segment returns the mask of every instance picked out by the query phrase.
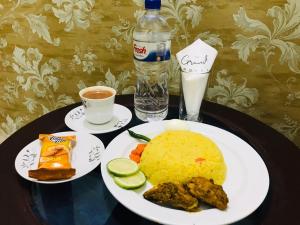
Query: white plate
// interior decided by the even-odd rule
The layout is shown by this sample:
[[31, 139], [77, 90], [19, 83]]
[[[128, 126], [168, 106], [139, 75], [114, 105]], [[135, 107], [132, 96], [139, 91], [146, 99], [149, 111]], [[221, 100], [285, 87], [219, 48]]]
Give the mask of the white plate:
[[[227, 175], [223, 187], [228, 196], [229, 200], [228, 208], [224, 211], [212, 208], [210, 209], [204, 209], [198, 212], [189, 212], [160, 206], [144, 199], [142, 195], [147, 190], [151, 188], [149, 182], [143, 187], [136, 190], [125, 190], [116, 185], [107, 170], [106, 165], [112, 159], [119, 157], [128, 157], [130, 152], [136, 145], [138, 141], [130, 136], [126, 130], [116, 137], [107, 147], [102, 159], [101, 166], [102, 177], [108, 189], [118, 201], [130, 210], [141, 216], [153, 221], [164, 224], [177, 225], [214, 225], [229, 224], [237, 221], [251, 214], [263, 201], [268, 192], [269, 184], [269, 177], [267, 169], [262, 159], [252, 147], [240, 138], [224, 130], [207, 124], [192, 122], [187, 122], [190, 130], [204, 134], [213, 140], [219, 147], [223, 154], [227, 167]], [[165, 121], [147, 123], [131, 128], [135, 132], [152, 137], [166, 130], [164, 126]]]
[[28, 170], [33, 169], [37, 169], [39, 161], [40, 155], [41, 144], [39, 139], [36, 140], [30, 143], [21, 150], [18, 154], [15, 161], [15, 167], [20, 176], [30, 181], [41, 183], [45, 183], [50, 184], [67, 182], [81, 177], [85, 175], [97, 167], [100, 163], [101, 158], [105, 148], [101, 140], [91, 134], [75, 132], [71, 131], [72, 132], [66, 132], [54, 133], [58, 136], [63, 136], [76, 135], [76, 144], [72, 151], [72, 159], [71, 161], [72, 167], [76, 169], [76, 174], [72, 177], [68, 179], [61, 180], [47, 181], [40, 181], [36, 179], [28, 177]]
[[86, 133], [95, 134], [105, 133], [114, 131], [119, 129], [125, 126], [130, 122], [132, 118], [132, 114], [130, 110], [124, 106], [118, 104], [114, 104], [114, 115], [112, 119], [112, 120], [107, 123], [98, 125], [89, 123], [85, 118], [84, 115], [84, 109], [82, 105], [77, 107], [73, 109], [69, 112], [67, 114], [65, 117], [65, 124], [71, 129], [75, 131], [86, 132]]

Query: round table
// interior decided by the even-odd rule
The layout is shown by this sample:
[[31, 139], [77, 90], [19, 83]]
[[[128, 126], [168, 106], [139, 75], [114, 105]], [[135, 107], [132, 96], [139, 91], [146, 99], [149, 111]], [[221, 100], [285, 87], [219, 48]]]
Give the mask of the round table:
[[[70, 130], [64, 123], [64, 117], [69, 111], [81, 103], [76, 103], [49, 113], [30, 123], [16, 132], [0, 145], [0, 169], [1, 189], [0, 196], [1, 224], [10, 225], [38, 225], [42, 224], [55, 225], [119, 225], [123, 224], [145, 225], [154, 223], [143, 218], [126, 209], [113, 198], [103, 183], [99, 167], [82, 178], [66, 183], [50, 185], [32, 183], [20, 177], [15, 170], [14, 161], [19, 151], [26, 145], [37, 138], [40, 133], [52, 133]], [[261, 206], [253, 213], [244, 219], [236, 223], [236, 225], [264, 225], [297, 224], [299, 211], [298, 202], [300, 198], [298, 175], [300, 171], [300, 151], [295, 145], [282, 135], [264, 124], [238, 111], [211, 102], [203, 101], [202, 108], [204, 122], [228, 130], [246, 141], [257, 151], [264, 161], [268, 169], [270, 177], [270, 186], [268, 194]], [[133, 110], [133, 95], [128, 95], [116, 96], [116, 102], [129, 108], [133, 113], [133, 118], [128, 125], [114, 132], [96, 135], [101, 139], [105, 146], [118, 134], [131, 127], [143, 123], [135, 117]], [[170, 99], [168, 119], [178, 118], [178, 96], [171, 96]]]

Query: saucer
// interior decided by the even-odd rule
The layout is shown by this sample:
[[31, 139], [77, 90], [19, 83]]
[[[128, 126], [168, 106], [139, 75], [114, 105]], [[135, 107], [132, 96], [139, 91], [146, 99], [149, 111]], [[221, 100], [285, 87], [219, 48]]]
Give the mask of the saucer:
[[119, 129], [125, 126], [130, 122], [132, 118], [132, 114], [130, 110], [124, 106], [118, 104], [114, 104], [114, 114], [112, 120], [106, 123], [102, 124], [93, 124], [88, 122], [85, 118], [84, 113], [84, 109], [82, 105], [77, 107], [73, 109], [69, 112], [67, 114], [65, 117], [65, 124], [71, 129], [75, 131], [78, 131], [93, 134], [98, 134], [111, 132]]
[[101, 140], [93, 135], [81, 132], [68, 131], [64, 132], [55, 133], [54, 135], [61, 136], [67, 136], [76, 135], [76, 144], [72, 150], [71, 161], [72, 167], [76, 169], [76, 173], [73, 177], [66, 179], [58, 180], [42, 181], [29, 177], [28, 170], [37, 169], [39, 164], [41, 147], [41, 140], [37, 139], [33, 141], [24, 147], [18, 154], [15, 160], [15, 166], [16, 170], [20, 176], [27, 180], [38, 183], [53, 184], [67, 182], [77, 179], [87, 174], [96, 168], [100, 163], [105, 149], [104, 145]]

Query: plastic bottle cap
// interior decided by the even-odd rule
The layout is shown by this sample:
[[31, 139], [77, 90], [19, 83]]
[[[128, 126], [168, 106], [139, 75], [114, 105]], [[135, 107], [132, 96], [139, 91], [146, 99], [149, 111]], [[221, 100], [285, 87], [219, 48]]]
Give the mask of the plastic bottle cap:
[[161, 0], [145, 0], [145, 9], [160, 9], [161, 7]]

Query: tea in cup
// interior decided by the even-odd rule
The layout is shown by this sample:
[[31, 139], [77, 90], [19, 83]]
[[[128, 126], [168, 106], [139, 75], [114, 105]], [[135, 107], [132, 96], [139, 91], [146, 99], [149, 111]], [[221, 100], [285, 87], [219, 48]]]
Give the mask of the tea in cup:
[[116, 92], [116, 90], [110, 87], [104, 86], [91, 86], [93, 87], [89, 87], [82, 89], [79, 93], [79, 95], [82, 101], [84, 108], [86, 120], [90, 123], [95, 124], [101, 124], [109, 122], [112, 119], [113, 115], [113, 110]]

